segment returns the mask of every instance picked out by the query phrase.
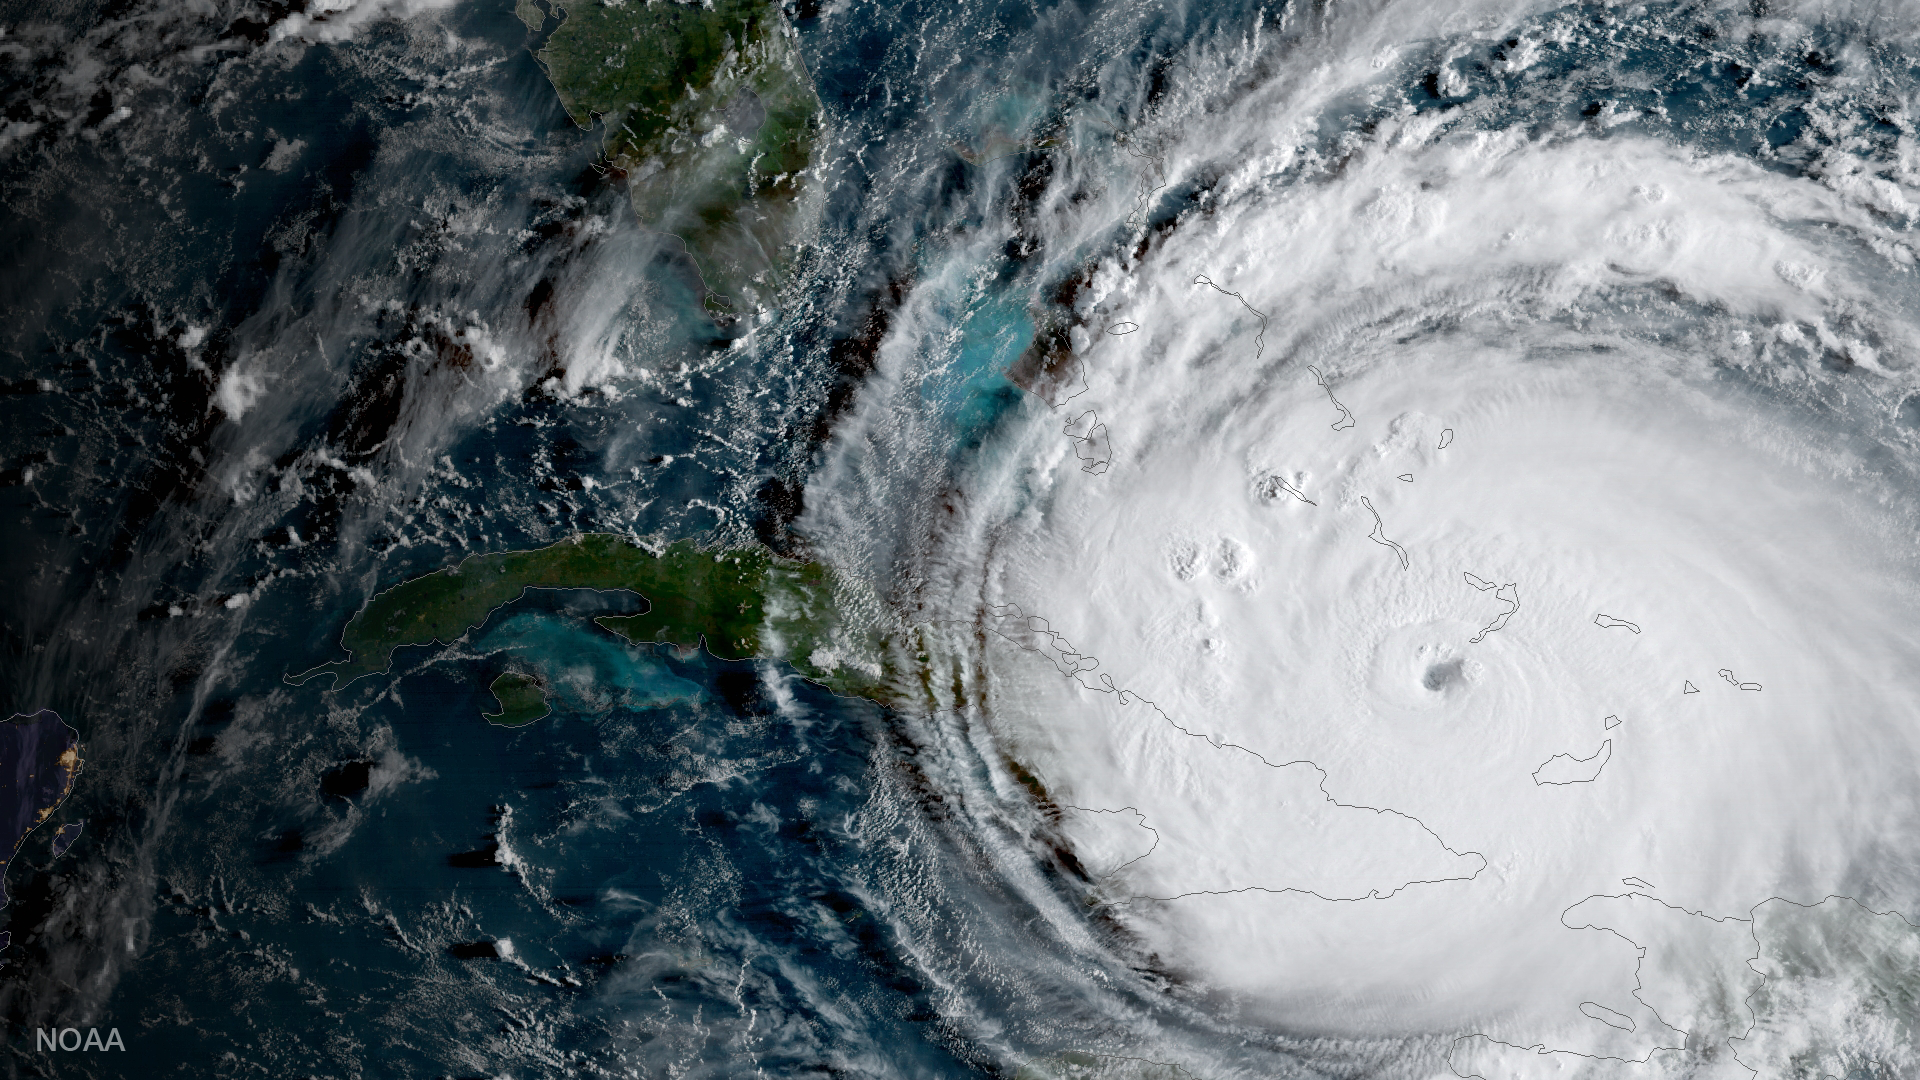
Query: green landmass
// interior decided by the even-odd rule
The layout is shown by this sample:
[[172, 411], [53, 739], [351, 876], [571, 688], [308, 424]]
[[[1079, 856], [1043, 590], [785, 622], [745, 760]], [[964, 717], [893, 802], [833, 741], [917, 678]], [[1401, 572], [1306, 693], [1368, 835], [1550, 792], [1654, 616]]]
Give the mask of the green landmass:
[[500, 705], [500, 711], [496, 713], [482, 713], [483, 718], [493, 725], [504, 727], [520, 727], [544, 718], [551, 711], [539, 679], [519, 673], [507, 672], [495, 679], [489, 688]]
[[781, 251], [802, 207], [804, 173], [810, 160], [822, 109], [790, 25], [772, 0], [710, 0], [706, 4], [655, 0], [564, 0], [550, 5], [564, 20], [537, 55], [571, 118], [583, 127], [602, 122], [605, 159], [627, 177], [632, 205], [642, 224], [680, 237], [709, 291], [708, 304], [719, 310], [750, 308], [770, 300], [781, 276]]
[[765, 621], [765, 594], [770, 585], [774, 559], [770, 553], [757, 549], [731, 550], [707, 554], [687, 543], [668, 550], [661, 566], [669, 571], [647, 589], [637, 589], [650, 601], [649, 611], [637, 615], [600, 617], [594, 622], [635, 643], [699, 644], [704, 636], [709, 651], [725, 659], [740, 659], [761, 654], [760, 630]]
[[725, 660], [757, 657], [784, 660], [806, 675], [841, 693], [875, 695], [882, 681], [873, 646], [850, 647], [830, 573], [823, 565], [779, 558], [763, 548], [706, 549], [685, 541], [654, 552], [613, 534], [585, 534], [536, 550], [470, 556], [457, 565], [418, 577], [375, 595], [347, 624], [340, 641], [351, 657], [295, 676], [296, 683], [326, 672], [336, 675], [336, 689], [366, 675], [388, 671], [396, 647], [451, 642], [485, 623], [495, 610], [518, 599], [527, 588], [629, 590], [649, 603], [643, 614], [596, 618], [595, 623], [635, 644], [661, 643], [688, 649], [702, 647]]

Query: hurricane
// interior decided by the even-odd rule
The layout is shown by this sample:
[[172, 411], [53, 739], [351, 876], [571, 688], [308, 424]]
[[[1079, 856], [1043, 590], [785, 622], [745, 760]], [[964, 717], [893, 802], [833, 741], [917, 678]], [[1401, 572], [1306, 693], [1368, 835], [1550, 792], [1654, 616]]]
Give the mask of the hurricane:
[[6, 881], [0, 989], [9, 1075], [1210, 1078], [1899, 1077], [1920, 1068], [1920, 287], [1920, 13], [1895, 3], [975, 3], [203, 4], [7, 12], [0, 184], [9, 213], [0, 498], [8, 513]]
[[[1656, 30], [1597, 11], [1551, 13], [1436, 44], [1382, 38], [1425, 15], [1380, 9], [1290, 41], [1247, 38], [1184, 57], [1146, 121], [1112, 138], [1115, 170], [1053, 181], [1054, 202], [1007, 227], [1048, 252], [1031, 303], [1063, 328], [1049, 352], [1012, 373], [1024, 393], [953, 467], [911, 560], [923, 616], [970, 630], [964, 687], [942, 704], [999, 758], [972, 797], [997, 806], [1040, 791], [1045, 836], [1071, 853], [1075, 882], [1129, 955], [1240, 1022], [1322, 1039], [1406, 1039], [1410, 1076], [1434, 1053], [1461, 1075], [1816, 1075], [1899, 1061], [1912, 1035], [1897, 980], [1847, 967], [1837, 954], [1878, 955], [1911, 929], [1891, 908], [1911, 909], [1912, 763], [1912, 489], [1903, 374], [1907, 204], [1852, 120], [1824, 113], [1837, 142], [1818, 167], [1771, 142], [1736, 150], [1752, 119], [1687, 135], [1636, 130], [1650, 107], [1581, 94], [1686, 75], [1750, 100], [1764, 93], [1723, 49], [1762, 47], [1783, 24], [1669, 11]], [[965, 339], [991, 318], [950, 285], [895, 345], [899, 374], [861, 426], [833, 484], [924, 490], [914, 391], [965, 361]], [[1788, 944], [1785, 926], [1860, 925], [1854, 944]], [[855, 549], [873, 524], [826, 505], [818, 527]], [[1648, 32], [1662, 41], [1636, 64], [1599, 43]], [[1854, 111], [1876, 77], [1861, 69], [1843, 93]], [[1563, 66], [1589, 49], [1602, 71]]]

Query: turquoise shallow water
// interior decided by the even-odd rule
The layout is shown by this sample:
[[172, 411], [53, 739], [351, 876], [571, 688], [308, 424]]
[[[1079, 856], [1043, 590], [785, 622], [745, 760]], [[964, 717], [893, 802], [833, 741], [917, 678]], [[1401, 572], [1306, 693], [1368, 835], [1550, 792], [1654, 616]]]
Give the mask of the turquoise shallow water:
[[699, 702], [705, 694], [701, 685], [674, 674], [652, 650], [639, 650], [582, 619], [548, 615], [515, 613], [500, 619], [474, 641], [474, 650], [507, 667], [539, 675], [547, 684], [560, 707], [575, 713], [598, 713], [617, 707], [632, 709], [664, 708]]

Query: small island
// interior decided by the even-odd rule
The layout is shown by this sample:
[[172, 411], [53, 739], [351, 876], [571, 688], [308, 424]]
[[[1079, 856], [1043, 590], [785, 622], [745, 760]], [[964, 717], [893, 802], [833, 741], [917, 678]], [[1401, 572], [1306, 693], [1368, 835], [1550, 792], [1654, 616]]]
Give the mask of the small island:
[[1610, 759], [1612, 739], [1604, 741], [1598, 750], [1584, 759], [1569, 753], [1555, 754], [1531, 774], [1538, 786], [1560, 786], [1594, 782]]
[[483, 713], [482, 717], [495, 726], [511, 728], [525, 726], [545, 717], [552, 711], [540, 680], [536, 677], [515, 672], [501, 674], [488, 688], [501, 707], [498, 713]]
[[1468, 584], [1481, 591], [1494, 591], [1495, 598], [1506, 604], [1508, 608], [1496, 616], [1475, 635], [1469, 639], [1470, 643], [1477, 643], [1485, 639], [1487, 635], [1503, 629], [1511, 617], [1519, 610], [1520, 604], [1517, 593], [1517, 582], [1500, 585], [1469, 572], [1462, 573]]

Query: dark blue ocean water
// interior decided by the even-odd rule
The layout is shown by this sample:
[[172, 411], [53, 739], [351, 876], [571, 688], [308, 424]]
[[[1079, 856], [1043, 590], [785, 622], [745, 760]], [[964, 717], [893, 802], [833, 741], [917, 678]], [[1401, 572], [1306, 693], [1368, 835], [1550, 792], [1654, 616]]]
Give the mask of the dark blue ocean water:
[[[340, 43], [262, 45], [281, 9], [179, 10], [9, 11], [9, 102], [34, 124], [7, 161], [6, 473], [9, 703], [61, 709], [86, 735], [89, 773], [59, 821], [87, 822], [79, 842], [55, 860], [42, 829], [13, 871], [5, 987], [9, 1073], [64, 1076], [961, 1075], [992, 1064], [937, 1008], [927, 978], [877, 912], [873, 846], [911, 842], [874, 831], [875, 769], [911, 770], [911, 752], [878, 706], [835, 698], [777, 666], [624, 646], [587, 621], [638, 601], [601, 594], [535, 594], [453, 649], [402, 649], [393, 672], [335, 692], [281, 678], [337, 654], [338, 629], [370, 592], [473, 551], [521, 547], [587, 529], [785, 546], [808, 463], [859, 377], [919, 245], [953, 227], [946, 201], [967, 205], [968, 166], [945, 161], [888, 193], [889, 172], [935, 129], [972, 115], [979, 85], [1013, 73], [972, 72], [904, 92], [922, 55], [902, 39], [912, 26], [997, 27], [1031, 104], [991, 106], [1000, 125], [1027, 123], [1060, 75], [1046, 45], [1083, 36], [1088, 14], [909, 6], [853, 16], [794, 11], [838, 138], [872, 142], [863, 160], [833, 165], [825, 270], [751, 349], [729, 347], [748, 327], [709, 322], [678, 256], [634, 227], [618, 192], [593, 171], [594, 135], [568, 124], [507, 5], [466, 6], [415, 24], [376, 19]], [[1017, 300], [995, 308], [950, 389], [958, 431], [985, 427], [1018, 400], [998, 374], [1032, 331]], [[521, 730], [489, 727], [487, 683], [507, 663], [540, 669], [555, 688], [552, 716]], [[118, 1029], [128, 1051], [54, 1056], [33, 1048], [40, 1027]], [[893, 220], [874, 206], [898, 195], [926, 202]], [[243, 397], [221, 396], [238, 369], [258, 372]]]

